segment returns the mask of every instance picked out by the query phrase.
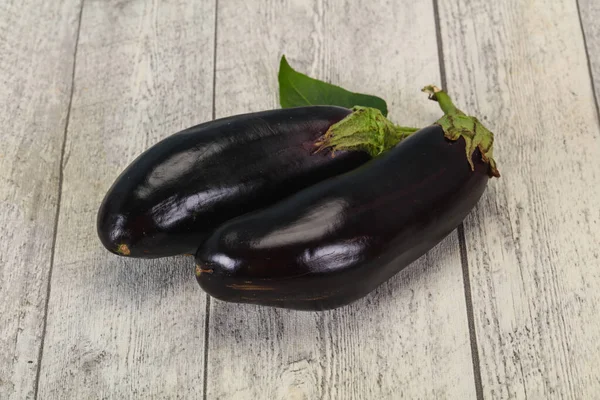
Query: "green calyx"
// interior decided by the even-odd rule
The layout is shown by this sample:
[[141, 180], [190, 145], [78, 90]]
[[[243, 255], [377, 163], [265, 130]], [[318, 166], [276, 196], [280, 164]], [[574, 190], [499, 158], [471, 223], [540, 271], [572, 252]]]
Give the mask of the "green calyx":
[[[366, 152], [372, 157], [376, 157], [394, 147], [403, 140], [417, 131], [418, 129], [396, 125], [386, 118], [378, 109], [360, 106], [355, 106], [352, 113], [337, 123], [332, 125], [325, 134], [316, 144], [318, 152], [329, 148], [334, 156], [336, 151], [353, 150]], [[493, 155], [493, 149], [494, 135], [477, 118], [467, 115], [455, 106], [447, 93], [435, 86], [426, 86], [422, 91], [428, 93], [431, 100], [437, 101], [444, 115], [434, 123], [442, 128], [447, 139], [455, 141], [462, 137], [466, 144], [466, 158], [473, 171], [475, 166], [471, 158], [476, 149], [480, 151], [482, 160], [489, 165], [489, 175], [496, 177], [500, 177]]]
[[331, 126], [322, 138], [316, 144], [318, 147], [317, 152], [330, 147], [334, 155], [336, 151], [351, 150], [365, 151], [374, 158], [393, 147], [411, 134], [417, 131], [417, 128], [404, 127], [395, 125], [382, 114], [380, 110], [368, 107], [355, 106], [352, 113], [342, 120]]
[[422, 91], [429, 94], [430, 99], [438, 102], [445, 115], [435, 122], [443, 129], [446, 138], [453, 141], [457, 140], [461, 137], [465, 140], [467, 160], [474, 171], [474, 166], [472, 156], [475, 150], [479, 149], [483, 161], [489, 165], [490, 169], [490, 175], [496, 177], [500, 177], [493, 155], [493, 148], [494, 136], [476, 117], [468, 116], [454, 105], [448, 94], [435, 86], [431, 85], [423, 88]]
[[127, 245], [123, 243], [121, 244], [119, 244], [116, 251], [117, 253], [123, 256], [128, 256], [132, 253], [131, 252]]

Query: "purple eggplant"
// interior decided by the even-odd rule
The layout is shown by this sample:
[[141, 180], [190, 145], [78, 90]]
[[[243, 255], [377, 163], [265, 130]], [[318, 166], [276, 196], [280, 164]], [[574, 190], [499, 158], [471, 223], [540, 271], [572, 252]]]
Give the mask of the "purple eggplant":
[[360, 167], [312, 186], [268, 208], [239, 217], [226, 223], [213, 233], [196, 252], [196, 274], [199, 285], [210, 295], [221, 300], [303, 310], [324, 310], [346, 305], [366, 295], [432, 248], [457, 227], [480, 199], [491, 176], [499, 176], [492, 154], [493, 135], [476, 120], [456, 109], [446, 94], [435, 87], [428, 87], [431, 97], [439, 102], [446, 114], [435, 124], [420, 130], [401, 142], [397, 146]]
[[[119, 255], [144, 258], [155, 258], [195, 252], [200, 243], [219, 226], [232, 218], [261, 209], [316, 183], [356, 168], [371, 159], [371, 154], [376, 154], [396, 143], [407, 128], [395, 128], [378, 112], [377, 119], [364, 119], [393, 130], [393, 134], [382, 135], [386, 142], [378, 143], [378, 136], [363, 146], [356, 146], [345, 151], [316, 151], [324, 135], [351, 114], [361, 116], [361, 111], [331, 106], [312, 106], [267, 111], [233, 116], [201, 124], [168, 137], [147, 150], [128, 166], [108, 191], [98, 211], [97, 229], [100, 240], [109, 251]], [[356, 134], [364, 139], [370, 137], [373, 129], [369, 126]]]

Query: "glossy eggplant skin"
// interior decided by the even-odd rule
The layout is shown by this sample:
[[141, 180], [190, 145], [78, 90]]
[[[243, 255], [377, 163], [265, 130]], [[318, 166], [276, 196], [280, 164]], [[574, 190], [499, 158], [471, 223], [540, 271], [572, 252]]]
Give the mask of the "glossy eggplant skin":
[[218, 229], [198, 250], [196, 257], [196, 273], [199, 284], [210, 295], [221, 300], [303, 310], [324, 310], [346, 305], [366, 295], [433, 247], [459, 225], [481, 197], [487, 185], [489, 166], [482, 161], [479, 150], [473, 154], [474, 172], [467, 162], [464, 139], [450, 141], [445, 138], [441, 127], [433, 125], [417, 132], [385, 154], [352, 171], [312, 186], [269, 208], [230, 221]]
[[220, 225], [235, 217], [267, 206], [304, 188], [328, 178], [352, 170], [371, 159], [363, 152], [337, 152], [334, 157], [328, 152], [315, 153], [315, 143], [331, 125], [346, 117], [351, 111], [345, 108], [329, 106], [312, 106], [267, 111], [234, 116], [201, 124], [170, 136], [148, 149], [129, 165], [110, 188], [99, 209], [97, 220], [97, 231], [103, 245], [111, 252], [131, 257], [155, 258], [195, 252], [201, 242]]

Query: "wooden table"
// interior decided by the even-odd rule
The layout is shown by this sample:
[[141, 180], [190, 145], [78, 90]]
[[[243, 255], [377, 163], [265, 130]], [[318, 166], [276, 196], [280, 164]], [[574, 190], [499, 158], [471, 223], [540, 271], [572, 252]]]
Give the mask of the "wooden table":
[[[479, 0], [281, 1], [3, 0], [0, 13], [0, 399], [74, 399], [171, 398], [230, 399], [594, 399], [600, 394], [600, 131], [598, 105], [600, 77], [600, 3], [596, 0]], [[218, 117], [278, 107], [277, 69], [282, 53], [301, 71], [356, 91], [378, 94], [389, 101], [391, 119], [404, 125], [425, 126], [441, 115], [419, 90], [428, 83], [442, 84], [466, 111], [476, 115], [497, 134], [496, 155], [503, 177], [491, 182], [483, 199], [457, 232], [368, 297], [348, 307], [322, 313], [300, 312], [227, 304], [207, 297], [195, 283], [192, 259], [184, 257], [147, 261], [120, 258], [104, 251], [95, 234], [95, 215], [102, 197], [119, 172], [144, 149], [180, 129]]]

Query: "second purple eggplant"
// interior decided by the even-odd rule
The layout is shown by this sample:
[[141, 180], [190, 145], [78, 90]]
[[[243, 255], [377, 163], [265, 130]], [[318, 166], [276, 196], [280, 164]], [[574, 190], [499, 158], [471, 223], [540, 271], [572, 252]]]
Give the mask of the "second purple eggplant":
[[[473, 117], [469, 117], [456, 108], [445, 92], [431, 86], [424, 89], [442, 108], [446, 114], [433, 125], [418, 131], [392, 149], [357, 169], [314, 185], [266, 209], [231, 220], [212, 234], [196, 253], [196, 273], [199, 284], [207, 293], [221, 300], [303, 310], [322, 310], [346, 305], [366, 295], [433, 247], [458, 226], [480, 199], [491, 176], [499, 176], [493, 156], [493, 135]], [[325, 138], [323, 145], [337, 147]]]

